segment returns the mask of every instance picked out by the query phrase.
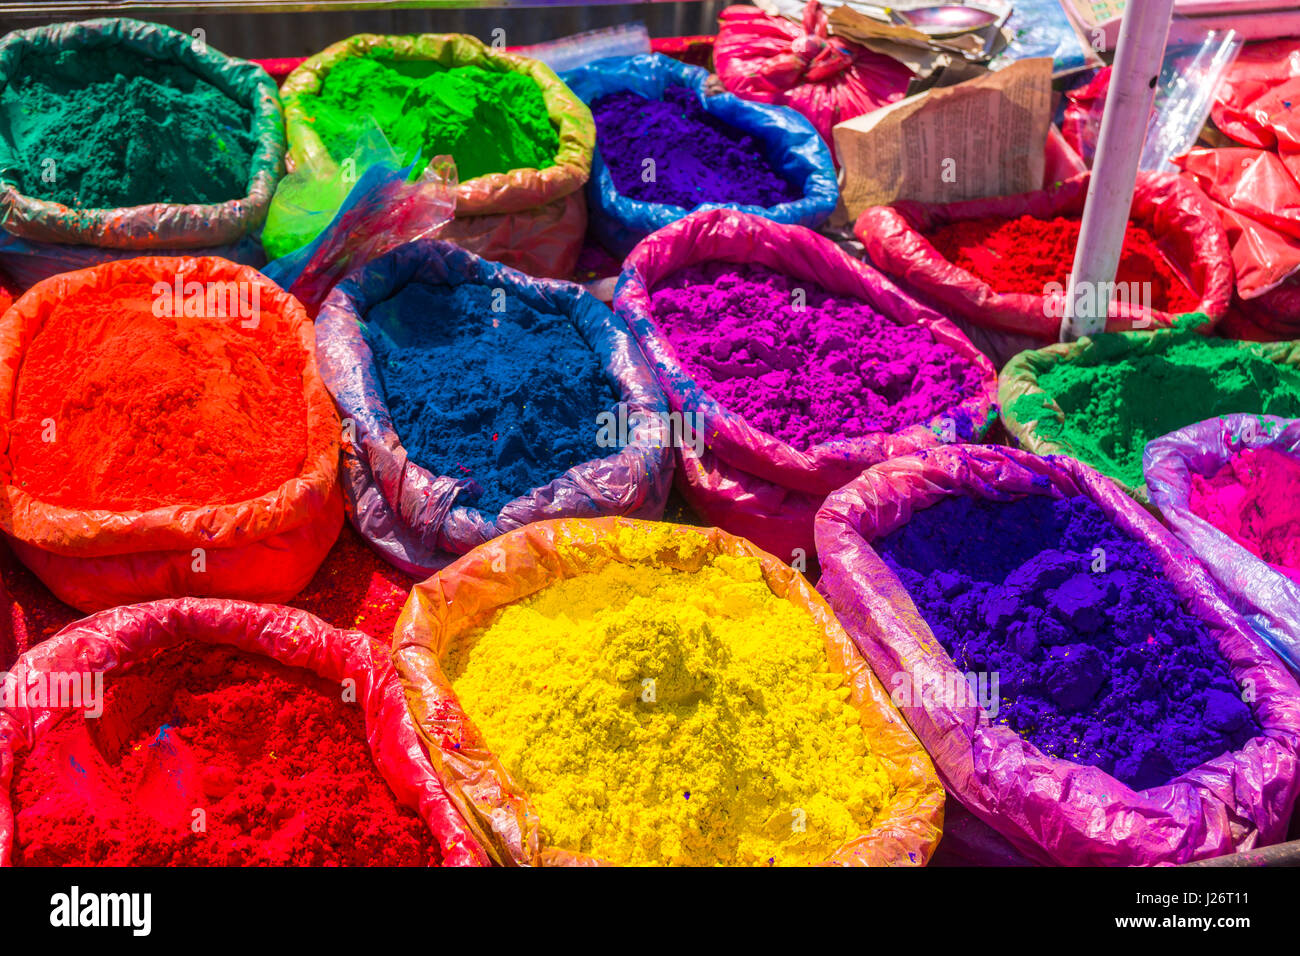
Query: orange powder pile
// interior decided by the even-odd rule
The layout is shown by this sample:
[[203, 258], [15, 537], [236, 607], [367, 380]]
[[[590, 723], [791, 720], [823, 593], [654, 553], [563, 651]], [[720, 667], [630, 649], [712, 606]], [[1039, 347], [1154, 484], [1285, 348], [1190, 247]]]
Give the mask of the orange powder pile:
[[154, 315], [156, 298], [149, 283], [123, 284], [106, 291], [80, 291], [57, 304], [33, 339], [19, 370], [10, 447], [14, 483], [42, 501], [74, 509], [143, 510], [166, 505], [204, 505], [245, 500], [269, 492], [299, 472], [307, 451], [307, 409], [301, 382], [306, 356], [283, 324], [263, 314], [254, 328], [244, 328], [239, 318]]

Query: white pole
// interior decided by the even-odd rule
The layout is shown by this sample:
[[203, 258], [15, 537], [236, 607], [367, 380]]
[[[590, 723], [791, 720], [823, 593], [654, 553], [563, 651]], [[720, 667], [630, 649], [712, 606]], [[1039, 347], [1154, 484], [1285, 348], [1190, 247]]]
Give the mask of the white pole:
[[1109, 297], [1099, 302], [1098, 290], [1111, 288], [1119, 262], [1148, 121], [1163, 60], [1174, 0], [1128, 0], [1120, 27], [1117, 47], [1070, 280], [1067, 289], [1062, 337], [1067, 340], [1103, 331], [1108, 314]]

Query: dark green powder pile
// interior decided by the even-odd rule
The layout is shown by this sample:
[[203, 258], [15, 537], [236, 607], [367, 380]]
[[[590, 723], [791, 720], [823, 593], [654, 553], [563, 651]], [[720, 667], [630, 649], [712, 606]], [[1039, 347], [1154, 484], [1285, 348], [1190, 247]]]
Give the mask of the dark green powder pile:
[[147, 60], [127, 51], [78, 49], [43, 57], [28, 56], [0, 94], [0, 131], [16, 163], [4, 173], [26, 195], [88, 210], [155, 203], [220, 203], [245, 196], [255, 141], [250, 131], [252, 111], [178, 64]]
[[332, 158], [340, 161], [351, 154], [367, 120], [372, 117], [404, 162], [421, 159], [413, 173], [417, 176], [433, 155], [450, 154], [455, 159], [460, 181], [521, 168], [543, 169], [552, 166], [559, 147], [559, 136], [549, 117], [541, 89], [531, 78], [517, 73], [488, 71], [476, 66], [444, 67], [435, 63], [356, 57], [343, 60], [329, 70], [318, 92], [301, 94], [301, 103]]

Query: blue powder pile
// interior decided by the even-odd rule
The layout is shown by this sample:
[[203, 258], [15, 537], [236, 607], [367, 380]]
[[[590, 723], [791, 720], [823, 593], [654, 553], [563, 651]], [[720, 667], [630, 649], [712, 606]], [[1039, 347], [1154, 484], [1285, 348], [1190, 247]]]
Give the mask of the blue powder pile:
[[554, 480], [572, 466], [610, 454], [596, 444], [597, 417], [619, 400], [597, 356], [568, 317], [536, 311], [507, 290], [503, 303], [492, 288], [477, 285], [439, 286], [413, 283], [368, 312], [362, 327], [374, 355], [393, 423], [410, 458], [430, 472], [474, 481], [481, 493], [472, 501], [465, 493], [457, 501], [495, 514], [510, 500]]
[[[875, 548], [904, 584], [928, 625], [963, 673], [998, 673], [1000, 702], [995, 722], [1005, 724], [1046, 753], [1104, 770], [1137, 790], [1157, 786], [1225, 752], [1237, 749], [1261, 731], [1206, 625], [1184, 608], [1151, 550], [1114, 526], [1095, 503], [1083, 497], [1060, 499], [1034, 495], [1010, 503], [951, 496], [914, 514], [907, 524], [876, 542]], [[1093, 570], [1098, 547], [1104, 552], [1105, 570]]]

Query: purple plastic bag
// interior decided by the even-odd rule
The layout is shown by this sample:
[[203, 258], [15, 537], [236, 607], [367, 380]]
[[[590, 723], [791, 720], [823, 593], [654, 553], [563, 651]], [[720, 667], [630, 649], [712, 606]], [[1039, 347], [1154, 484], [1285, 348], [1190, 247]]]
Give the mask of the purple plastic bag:
[[1300, 460], [1300, 420], [1238, 413], [1195, 423], [1148, 443], [1142, 458], [1150, 503], [1157, 507], [1175, 535], [1197, 555], [1233, 605], [1294, 672], [1300, 675], [1300, 586], [1205, 520], [1194, 514], [1189, 508], [1192, 474], [1212, 475], [1244, 448], [1267, 448]]
[[[352, 273], [331, 291], [316, 319], [317, 363], [346, 424], [341, 456], [341, 474], [349, 518], [374, 549], [406, 573], [425, 577], [493, 537], [540, 519], [627, 515], [654, 520], [662, 517], [672, 476], [673, 454], [661, 423], [668, 421], [666, 399], [643, 355], [621, 320], [581, 287], [572, 283], [532, 277], [439, 240], [425, 239], [402, 245]], [[568, 316], [601, 361], [631, 420], [641, 420], [628, 443], [609, 456], [577, 465], [548, 483], [506, 503], [495, 516], [455, 503], [467, 483], [450, 476], [433, 474], [409, 460], [391, 420], [371, 350], [358, 324], [368, 310], [411, 282], [452, 285], [471, 283], [506, 289], [540, 311]], [[356, 440], [348, 441], [346, 420], [352, 421]]]
[[948, 792], [1033, 860], [1062, 865], [1172, 865], [1283, 841], [1300, 785], [1300, 687], [1267, 646], [1226, 602], [1209, 576], [1182, 543], [1108, 479], [1074, 459], [1057, 456], [1043, 458], [1008, 448], [964, 445], [943, 447], [878, 464], [828, 498], [817, 516], [816, 538], [822, 574], [818, 587], [886, 687], [953, 687], [963, 676], [923, 620], [900, 581], [869, 544], [906, 523], [914, 512], [954, 493], [1007, 501], [1029, 494], [1083, 495], [1095, 502], [1120, 529], [1151, 547], [1185, 606], [1208, 625], [1238, 684], [1254, 689], [1252, 711], [1263, 731], [1237, 751], [1226, 753], [1158, 787], [1137, 792], [1100, 769], [1049, 756], [1004, 725], [996, 725], [974, 700], [922, 693], [920, 702], [904, 702], [901, 711], [931, 756]]

